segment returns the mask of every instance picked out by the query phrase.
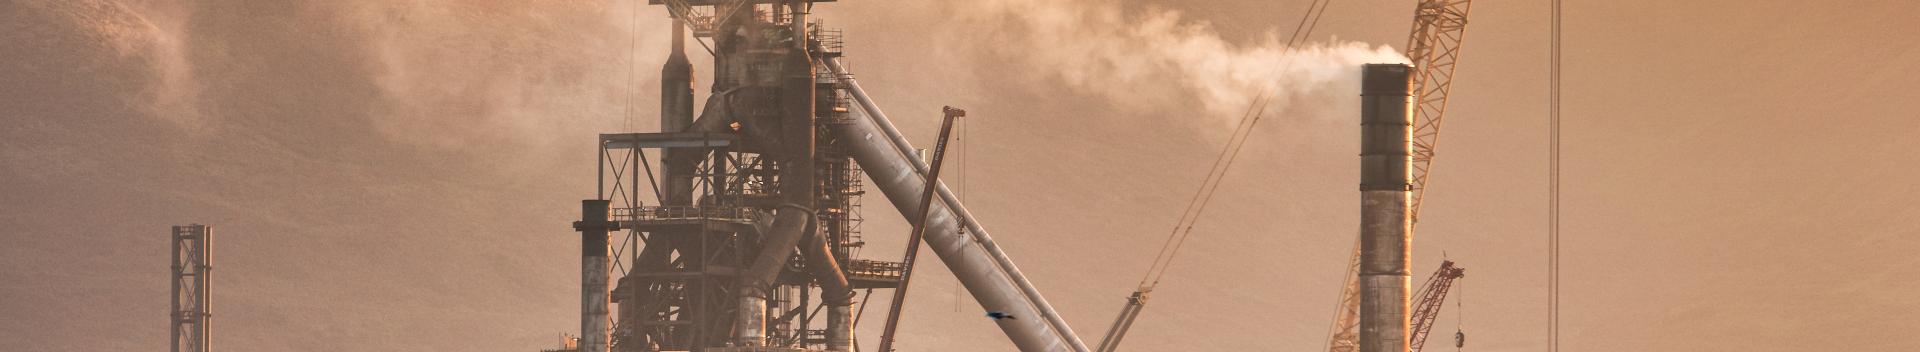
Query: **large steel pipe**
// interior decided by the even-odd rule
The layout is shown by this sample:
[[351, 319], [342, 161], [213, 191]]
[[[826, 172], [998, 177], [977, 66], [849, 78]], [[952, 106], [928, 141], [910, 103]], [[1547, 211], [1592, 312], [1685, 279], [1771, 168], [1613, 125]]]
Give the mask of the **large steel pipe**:
[[[1039, 293], [944, 184], [936, 189], [941, 201], [933, 203], [927, 219], [925, 240], [984, 309], [1012, 314], [1016, 318], [994, 320], [1021, 351], [1089, 351], [1085, 345]], [[924, 190], [927, 165], [915, 158], [912, 147], [843, 67], [837, 58], [829, 58], [825, 61], [830, 71], [848, 84], [849, 89], [867, 117], [835, 129], [836, 137], [849, 142], [856, 160], [901, 214], [908, 217], [918, 209], [920, 192]]]
[[832, 244], [823, 232], [816, 231], [814, 235], [807, 237], [802, 244], [802, 252], [811, 275], [818, 283], [821, 289], [823, 302], [828, 312], [827, 320], [826, 345], [829, 351], [852, 351], [851, 320], [851, 309], [854, 292], [840, 264], [831, 249]]
[[1408, 352], [1410, 270], [1409, 265], [1412, 223], [1408, 212], [1411, 184], [1411, 116], [1408, 107], [1411, 66], [1400, 64], [1368, 64], [1363, 68], [1361, 124], [1361, 227], [1359, 352]]

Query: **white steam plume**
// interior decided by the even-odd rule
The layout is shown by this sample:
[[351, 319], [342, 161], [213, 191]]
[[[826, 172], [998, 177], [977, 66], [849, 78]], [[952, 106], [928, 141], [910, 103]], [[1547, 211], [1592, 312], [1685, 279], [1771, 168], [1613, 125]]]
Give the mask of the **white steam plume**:
[[1036, 1], [1024, 0], [985, 0], [959, 3], [957, 34], [964, 40], [986, 43], [987, 48], [1037, 72], [1052, 75], [1080, 93], [1100, 95], [1128, 109], [1150, 109], [1165, 112], [1192, 111], [1214, 116], [1223, 124], [1233, 124], [1263, 89], [1276, 98], [1269, 105], [1270, 110], [1285, 109], [1295, 97], [1305, 94], [1354, 95], [1357, 89], [1337, 90], [1333, 88], [1357, 87], [1359, 65], [1367, 63], [1404, 63], [1408, 61], [1392, 47], [1353, 42], [1314, 43], [1288, 49], [1272, 31], [1258, 43], [1238, 44], [1223, 39], [1209, 24], [1184, 19], [1178, 11], [1154, 8], [1129, 16], [1118, 4], [1081, 0]]

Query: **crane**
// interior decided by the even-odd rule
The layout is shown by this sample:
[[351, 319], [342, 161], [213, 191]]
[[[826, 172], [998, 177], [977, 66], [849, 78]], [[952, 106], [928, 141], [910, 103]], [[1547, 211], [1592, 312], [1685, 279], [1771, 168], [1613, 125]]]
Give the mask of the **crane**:
[[1128, 301], [1112, 326], [1095, 350], [1097, 352], [1111, 352], [1116, 350], [1119, 343], [1143, 309], [1152, 287], [1142, 287], [1128, 297]]
[[[1416, 68], [1411, 84], [1413, 94], [1412, 169], [1412, 198], [1409, 204], [1409, 216], [1416, 225], [1431, 171], [1439, 134], [1463, 42], [1471, 0], [1419, 0], [1405, 53]], [[1349, 352], [1357, 350], [1359, 307], [1357, 267], [1359, 254], [1359, 246], [1356, 238], [1354, 253], [1348, 265], [1347, 280], [1341, 295], [1328, 346], [1330, 352]]]
[[1464, 277], [1465, 268], [1455, 267], [1453, 260], [1443, 261], [1441, 266], [1433, 275], [1429, 277], [1414, 297], [1420, 297], [1414, 305], [1414, 311], [1411, 316], [1411, 326], [1409, 330], [1409, 345], [1412, 352], [1417, 352], [1421, 351], [1437, 316], [1455, 280]]

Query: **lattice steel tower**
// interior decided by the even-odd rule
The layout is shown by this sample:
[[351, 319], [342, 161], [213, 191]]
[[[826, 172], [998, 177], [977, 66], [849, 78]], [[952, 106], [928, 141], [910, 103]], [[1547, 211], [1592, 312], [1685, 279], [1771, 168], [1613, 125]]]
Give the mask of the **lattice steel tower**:
[[208, 275], [211, 269], [211, 231], [209, 226], [197, 224], [172, 227], [172, 266], [171, 352], [210, 352], [211, 335], [210, 282]]

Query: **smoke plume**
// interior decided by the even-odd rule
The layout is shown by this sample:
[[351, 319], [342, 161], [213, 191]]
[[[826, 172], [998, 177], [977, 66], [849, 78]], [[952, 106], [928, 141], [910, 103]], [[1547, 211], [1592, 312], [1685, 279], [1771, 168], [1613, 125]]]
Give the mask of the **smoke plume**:
[[1275, 97], [1268, 107], [1273, 110], [1286, 109], [1293, 100], [1305, 94], [1350, 95], [1360, 64], [1406, 62], [1405, 58], [1389, 46], [1337, 40], [1318, 42], [1310, 36], [1306, 44], [1287, 48], [1279, 33], [1270, 31], [1260, 42], [1236, 43], [1226, 40], [1207, 23], [1188, 20], [1178, 11], [1159, 8], [1129, 11], [1118, 4], [1083, 0], [1045, 1], [991, 0], [958, 3], [958, 25], [947, 27], [963, 41], [979, 43], [990, 52], [1014, 60], [1016, 69], [1058, 79], [1077, 93], [1099, 95], [1125, 108], [1166, 113], [1198, 111], [1231, 125], [1262, 91]]
[[[553, 146], [559, 138], [588, 125], [627, 121], [629, 96], [651, 97], [658, 53], [664, 49], [666, 38], [656, 35], [629, 36], [636, 28], [666, 28], [666, 21], [649, 7], [633, 13], [634, 2], [604, 4], [552, 1], [423, 2], [353, 1], [303, 2], [289, 1], [158, 3], [89, 2], [87, 6], [50, 8], [130, 16], [117, 22], [96, 23], [89, 31], [135, 33], [119, 45], [140, 55], [152, 76], [139, 103], [146, 115], [179, 123], [191, 130], [220, 129], [235, 119], [224, 105], [282, 92], [329, 88], [303, 100], [337, 99], [342, 106], [326, 109], [331, 120], [347, 120], [388, 141], [433, 150], [481, 148], [499, 152]], [[650, 101], [633, 101], [633, 116], [648, 116]], [[266, 87], [236, 87], [235, 81], [255, 81]], [[630, 53], [650, 53], [636, 62]]]

